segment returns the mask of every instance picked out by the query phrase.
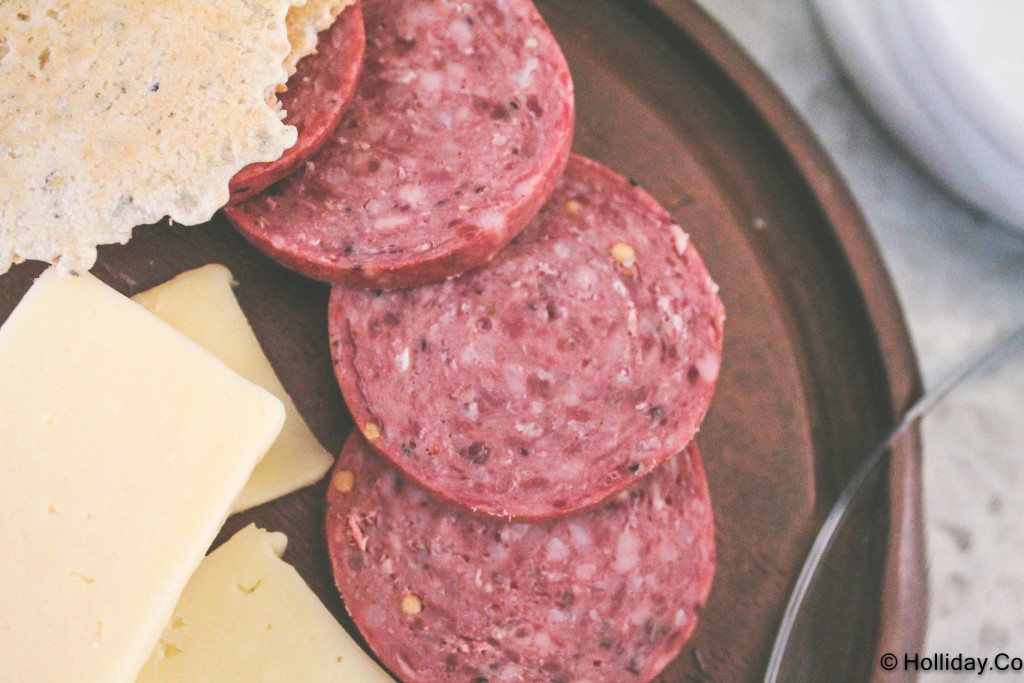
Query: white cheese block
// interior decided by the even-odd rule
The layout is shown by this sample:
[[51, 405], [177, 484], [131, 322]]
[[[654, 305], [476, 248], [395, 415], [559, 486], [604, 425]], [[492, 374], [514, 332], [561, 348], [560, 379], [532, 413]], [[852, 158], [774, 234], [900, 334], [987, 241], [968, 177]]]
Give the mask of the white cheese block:
[[296, 570], [281, 559], [287, 539], [283, 534], [266, 532], [250, 524], [205, 558], [190, 580], [154, 652], [141, 673], [137, 683], [280, 683], [288, 680], [305, 683], [392, 683], [392, 679], [355, 643], [305, 583]]
[[232, 510], [237, 512], [263, 503], [318, 481], [332, 465], [333, 460], [306, 425], [275, 373], [251, 329], [231, 289], [232, 275], [224, 265], [212, 264], [182, 274], [168, 282], [135, 296], [134, 300], [190, 338], [209, 350], [236, 372], [269, 391], [283, 402], [285, 409], [285, 425], [277, 440], [257, 467]]
[[148, 658], [185, 584], [209, 547], [252, 470], [281, 430], [285, 413], [279, 400], [229, 369], [214, 356], [90, 275], [71, 277], [50, 268], [36, 282], [0, 330], [0, 680], [22, 683], [130, 683]]

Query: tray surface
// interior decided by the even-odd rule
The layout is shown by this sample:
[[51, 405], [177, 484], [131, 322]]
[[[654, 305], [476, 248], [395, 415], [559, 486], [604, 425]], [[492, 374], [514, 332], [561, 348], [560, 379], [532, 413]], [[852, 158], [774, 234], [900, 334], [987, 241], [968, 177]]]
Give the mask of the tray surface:
[[[576, 83], [578, 118], [575, 149], [632, 178], [661, 200], [692, 238], [720, 286], [727, 312], [725, 357], [717, 394], [698, 438], [708, 474], [717, 525], [718, 567], [715, 584], [694, 638], [658, 681], [758, 681], [762, 675], [785, 602], [817, 527], [848, 475], [920, 389], [916, 367], [894, 293], [869, 234], [838, 176], [799, 119], [734, 43], [694, 5], [684, 2], [538, 0], [538, 5], [565, 51]], [[205, 226], [139, 227], [129, 245], [102, 247], [94, 274], [129, 296], [188, 269], [216, 261], [229, 266], [239, 284], [236, 292], [265, 351], [313, 431], [329, 450], [339, 451], [352, 424], [332, 375], [326, 328], [327, 286], [285, 271], [255, 251], [219, 215]], [[344, 624], [352, 629], [330, 577], [321, 520], [326, 482], [230, 518], [218, 542], [251, 521], [289, 535], [287, 558]], [[833, 669], [844, 681], [868, 676], [877, 636], [885, 549], [875, 544], [842, 579], [855, 587], [860, 614], [843, 614], [849, 624]], [[913, 456], [893, 469], [895, 495], [882, 494], [880, 512], [862, 521], [864, 534], [885, 539], [892, 511], [917, 508], [897, 492], [916, 484]], [[0, 322], [6, 318], [43, 266], [26, 262], [0, 278]]]

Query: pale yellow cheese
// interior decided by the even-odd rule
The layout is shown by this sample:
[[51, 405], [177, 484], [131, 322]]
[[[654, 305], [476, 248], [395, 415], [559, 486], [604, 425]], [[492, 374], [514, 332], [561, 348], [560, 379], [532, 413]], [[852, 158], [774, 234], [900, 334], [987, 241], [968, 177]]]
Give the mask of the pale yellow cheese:
[[139, 676], [138, 683], [393, 683], [391, 678], [354, 642], [314, 594], [293, 567], [280, 559], [287, 539], [280, 533], [269, 533], [250, 524], [205, 558], [190, 580], [155, 650]]
[[185, 584], [209, 547], [253, 468], [279, 433], [285, 415], [280, 400], [231, 371], [215, 357], [89, 274], [73, 277], [50, 268], [36, 282], [0, 330], [0, 680], [21, 683], [127, 683], [133, 681], [152, 650]]
[[135, 296], [134, 300], [187, 336], [212, 352], [236, 372], [268, 390], [282, 401], [285, 407], [285, 424], [279, 437], [255, 470], [233, 508], [235, 512], [263, 503], [318, 481], [332, 465], [333, 459], [308, 428], [275, 373], [251, 329], [231, 289], [232, 275], [224, 265], [212, 264], [182, 274], [168, 282]]

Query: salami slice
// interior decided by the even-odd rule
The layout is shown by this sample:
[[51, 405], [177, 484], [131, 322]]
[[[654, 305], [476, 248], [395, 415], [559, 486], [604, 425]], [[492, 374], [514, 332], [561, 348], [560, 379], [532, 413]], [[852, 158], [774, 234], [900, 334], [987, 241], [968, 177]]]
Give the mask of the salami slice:
[[555, 192], [534, 221], [487, 265], [446, 282], [393, 292], [333, 288], [328, 322], [336, 372], [344, 398], [358, 426], [378, 450], [411, 478], [438, 495], [484, 515], [537, 520], [594, 505], [623, 489], [692, 439], [710, 403], [720, 364], [724, 315], [717, 288], [686, 234], [650, 195], [596, 162], [573, 156]]
[[275, 161], [251, 164], [241, 169], [232, 179], [229, 185], [232, 204], [241, 201], [262, 191], [294, 170], [323, 145], [352, 100], [363, 64], [366, 45], [363, 18], [359, 0], [343, 10], [331, 27], [319, 34], [316, 53], [307, 56], [298, 63], [296, 72], [289, 78], [286, 90], [278, 96], [286, 115], [285, 123], [296, 126], [298, 133], [297, 142]]
[[622, 683], [649, 681], [674, 658], [695, 628], [699, 610], [709, 593], [714, 571], [714, 533], [709, 495], [697, 450], [692, 445], [619, 496], [594, 510], [541, 523], [523, 524], [478, 518], [433, 498], [379, 458], [358, 434], [352, 435], [340, 455], [327, 496], [326, 533], [336, 583], [353, 620], [376, 655], [405, 683], [567, 681]]
[[227, 216], [253, 244], [286, 266], [315, 279], [359, 287], [397, 288], [443, 279], [485, 262], [529, 222], [553, 188], [569, 154], [574, 122], [573, 90], [567, 64], [548, 28], [529, 0], [363, 0], [367, 37], [366, 64], [354, 102], [325, 146], [301, 169], [262, 195], [228, 209]]

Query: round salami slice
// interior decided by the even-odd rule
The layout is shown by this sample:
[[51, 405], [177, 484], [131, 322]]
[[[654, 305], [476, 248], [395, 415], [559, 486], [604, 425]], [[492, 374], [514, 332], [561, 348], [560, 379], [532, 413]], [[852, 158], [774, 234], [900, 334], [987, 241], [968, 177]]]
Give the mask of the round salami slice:
[[394, 292], [332, 289], [328, 325], [339, 385], [358, 427], [399, 469], [434, 493], [484, 515], [539, 520], [594, 505], [625, 488], [693, 438], [710, 403], [720, 366], [724, 314], [717, 288], [686, 234], [653, 198], [598, 163], [573, 156], [555, 192], [533, 222], [486, 266], [445, 282]]
[[353, 620], [376, 655], [405, 683], [567, 681], [622, 683], [649, 681], [673, 659], [696, 627], [697, 615], [709, 593], [714, 571], [714, 532], [708, 491], [697, 450], [692, 445], [622, 494], [594, 510], [545, 522], [526, 524], [479, 518], [435, 499], [384, 462], [357, 433], [352, 435], [338, 460], [327, 496], [326, 535], [336, 583]]
[[574, 124], [573, 90], [569, 70], [557, 43], [530, 0], [362, 0], [367, 34], [367, 60], [354, 101], [324, 147], [302, 168], [261, 195], [228, 209], [227, 216], [252, 243], [282, 264], [312, 278], [349, 286], [395, 288], [444, 279], [487, 261], [532, 219], [558, 180], [568, 156]]
[[346, 8], [329, 28], [319, 34], [316, 53], [306, 56], [298, 63], [296, 72], [289, 78], [286, 90], [278, 95], [286, 116], [285, 123], [296, 127], [298, 134], [297, 142], [274, 161], [250, 164], [239, 171], [230, 181], [231, 202], [236, 203], [257, 194], [293, 171], [324, 144], [353, 98], [363, 64], [366, 45], [363, 18], [359, 0], [355, 0], [353, 4]]

